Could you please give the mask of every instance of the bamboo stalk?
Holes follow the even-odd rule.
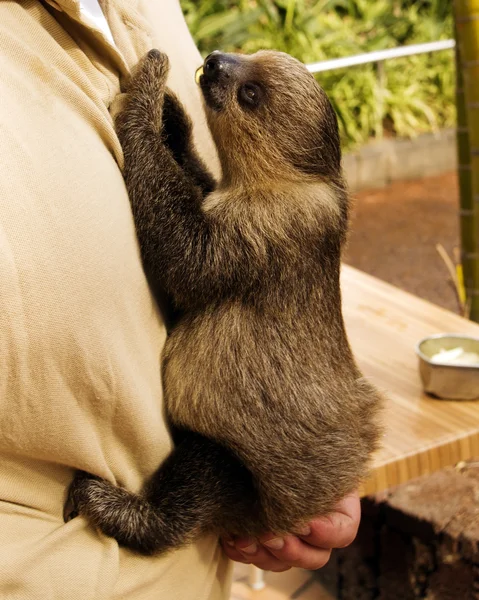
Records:
[[[471,258],[474,254],[476,248],[474,229],[475,225],[474,218],[474,202],[469,133],[467,119],[466,103],[459,45],[456,45],[456,96],[457,118],[457,140],[458,174],[460,197],[460,204],[459,217],[461,237],[461,252],[462,280],[468,302],[472,301],[469,292],[473,288],[474,266]]]
[[[470,318],[479,322],[479,0],[455,0],[454,4],[458,45],[458,85],[457,89],[459,176],[461,199],[461,212],[462,262],[466,292],[470,306]]]

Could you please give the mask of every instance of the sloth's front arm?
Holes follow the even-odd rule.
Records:
[[[249,241],[237,228],[227,227],[204,212],[202,206],[204,193],[212,186],[212,177],[203,170],[192,143],[188,118],[176,97],[166,89],[166,78],[169,66],[167,56],[156,51],[150,51],[131,83],[126,107],[117,118],[117,131],[124,153],[125,162],[124,175],[131,203],[143,259],[153,275],[172,297],[178,306],[184,308],[212,302],[219,298],[245,291],[258,280],[261,270],[261,259],[258,246]],[[172,124],[172,114],[178,121],[177,133],[184,137],[179,149],[167,140],[168,134],[175,135],[175,128]],[[162,121],[166,98],[166,108],[170,121],[166,133]]]

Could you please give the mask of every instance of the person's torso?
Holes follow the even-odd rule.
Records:
[[[117,597],[152,598],[156,584],[165,598],[219,598],[223,583],[216,580],[219,552],[215,540],[203,540],[199,545],[166,558],[147,561],[117,550],[115,542],[98,537],[81,518],[65,526],[61,521],[62,495],[76,467],[86,470],[137,491],[172,448],[164,420],[160,371],[160,356],[166,333],[142,269],[130,206],[121,173],[122,156],[109,109],[130,70],[147,50],[159,43],[165,26],[150,27],[162,13],[158,2],[109,2],[103,5],[115,46],[109,42],[107,32],[88,27],[77,2],[70,0],[49,4],[31,1],[0,3],[0,163],[3,169],[0,184],[0,442],[0,514],[5,513],[46,514],[51,526],[42,559],[50,564],[48,544],[61,544],[64,561],[80,540],[89,539],[90,555],[78,550],[78,564],[102,564],[109,574],[99,583],[85,565],[90,581],[78,598],[104,599],[115,590]],[[24,551],[22,561],[32,560],[19,577],[35,579],[38,556]],[[187,564],[195,564],[196,581],[183,572]],[[46,542],[35,537],[35,525],[30,532],[37,545]],[[175,78],[180,81],[184,65],[179,64]],[[178,18],[174,1],[167,11]],[[201,581],[204,589],[191,595]],[[2,587],[2,567],[0,563],[0,591]],[[76,579],[70,575],[73,591]],[[80,565],[76,576],[82,578]]]

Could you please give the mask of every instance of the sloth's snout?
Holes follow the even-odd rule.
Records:
[[[207,106],[216,111],[222,110],[231,99],[231,90],[234,90],[239,79],[243,68],[240,55],[224,53],[219,51],[215,51],[207,56],[202,67],[196,72],[196,79],[200,86]]]
[[[203,75],[208,82],[212,83],[231,78],[235,66],[239,63],[237,56],[230,54],[223,53],[219,51],[215,51],[207,56],[204,63]]]

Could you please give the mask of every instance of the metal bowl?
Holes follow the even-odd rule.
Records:
[[[423,339],[417,344],[416,351],[419,358],[419,369],[424,388],[426,392],[443,399],[464,400],[470,400],[479,399],[479,365],[463,365],[432,362],[431,357],[443,350],[451,350],[457,347],[461,347],[467,352],[479,353],[479,338],[457,334],[437,334]]]

